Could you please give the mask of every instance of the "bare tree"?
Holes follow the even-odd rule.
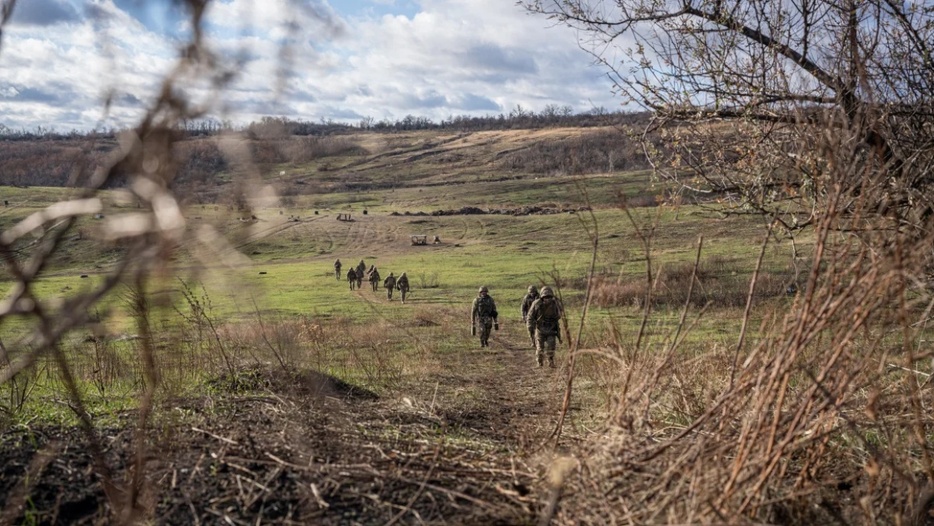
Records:
[[[871,210],[849,216],[874,219],[873,228],[922,230],[928,227],[934,208],[930,194],[934,152],[934,5],[890,0],[801,0],[776,2],[765,0],[528,0],[519,5],[580,31],[582,45],[605,66],[625,101],[655,112],[654,130],[659,130],[648,150],[661,175],[732,202],[736,209],[776,215],[789,229],[814,224],[831,187],[840,185],[856,207],[856,198],[873,190]]]
[[[651,111],[655,118],[642,137],[659,176],[714,199],[720,211],[763,214],[768,220],[761,254],[776,232],[813,228],[813,250],[804,285],[776,322],[765,320],[756,338],[747,338],[743,329],[731,354],[709,347],[702,359],[679,352],[681,328],[650,353],[641,335],[616,338],[607,359],[619,363],[618,405],[612,423],[582,462],[580,483],[568,483],[564,521],[578,523],[876,523],[927,524],[934,506],[934,453],[930,443],[931,371],[923,335],[931,320],[932,297],[926,284],[934,262],[934,4],[893,0],[529,0],[518,2],[528,10],[579,30],[581,44],[605,66],[625,101]],[[618,509],[620,517],[587,517],[588,509]],[[753,276],[744,317],[749,319],[756,282]],[[682,423],[669,432],[672,417]]]

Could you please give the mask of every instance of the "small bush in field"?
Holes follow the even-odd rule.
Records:
[[[221,332],[224,340],[231,342],[232,347],[246,352],[256,361],[271,361],[285,367],[291,367],[297,365],[304,354],[304,346],[308,339],[319,334],[320,327],[316,331],[313,324],[309,324],[306,320],[278,320],[270,322],[255,321],[248,323],[243,323],[226,325]]]
[[[439,272],[435,271],[427,274],[421,273],[417,275],[418,284],[419,288],[436,288],[440,287],[440,276]]]

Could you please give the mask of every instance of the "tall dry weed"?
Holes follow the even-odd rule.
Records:
[[[878,231],[859,236],[851,234],[853,225],[871,221],[863,203],[846,202],[849,210],[831,208],[821,219],[806,282],[786,312],[766,311],[756,339],[736,334],[736,345],[713,344],[689,348],[683,344],[682,334],[705,321],[689,291],[679,329],[661,337],[628,335],[614,330],[599,353],[604,361],[615,364],[615,376],[604,375],[613,412],[605,430],[579,458],[579,470],[565,482],[565,497],[553,513],[560,524],[632,523],[923,524],[929,510],[934,464],[929,436],[934,422],[930,362],[934,354],[923,345],[934,300],[925,285],[931,262],[929,247],[934,237]],[[759,283],[753,282],[746,295],[754,304]],[[699,262],[691,273],[698,281],[705,273]],[[643,289],[646,298],[665,294]],[[595,299],[604,286],[597,280]],[[830,197],[834,206],[845,204]]]

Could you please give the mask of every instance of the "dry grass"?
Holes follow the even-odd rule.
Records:
[[[685,317],[674,331],[659,338],[636,338],[612,330],[594,353],[604,364],[600,382],[607,387],[611,416],[602,432],[575,460],[559,484],[565,493],[553,511],[557,524],[743,523],[796,524],[926,524],[934,470],[929,431],[934,425],[934,393],[929,382],[931,353],[922,346],[934,298],[921,285],[930,263],[924,249],[932,239],[905,236],[887,252],[872,249],[866,239],[837,233],[854,217],[830,214],[822,223],[808,281],[789,309],[763,321],[756,340],[727,347],[712,342],[685,344],[685,333],[706,323],[704,311]],[[660,304],[692,306],[714,302],[732,306],[754,300],[772,280],[759,281],[740,303],[740,286],[721,298],[704,298],[702,285],[712,272],[699,262],[695,266],[658,271],[651,284],[616,284],[594,279],[594,300],[623,305],[651,295]]]
[[[593,302],[595,306],[607,308],[634,306],[642,308],[649,289],[653,291],[651,298],[655,307],[678,308],[690,300],[691,306],[725,309],[742,308],[747,302],[750,273],[735,263],[718,258],[700,263],[696,269],[689,263],[674,264],[659,269],[651,286],[642,279],[623,279],[619,276],[596,276],[593,285]],[[788,294],[788,286],[794,282],[794,273],[763,272],[758,275],[754,299],[760,300],[779,297]],[[688,294],[692,280],[696,280],[696,287],[689,299]]]

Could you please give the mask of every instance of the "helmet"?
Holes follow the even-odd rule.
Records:
[[[481,286],[478,292],[481,293],[487,293],[488,291],[488,290],[487,286]]]
[[[546,286],[541,289],[540,293],[541,297],[552,297],[554,296],[553,292],[551,288],[547,286]]]
[[[537,294],[538,292],[535,286],[534,285],[528,287],[528,293],[533,293]]]

